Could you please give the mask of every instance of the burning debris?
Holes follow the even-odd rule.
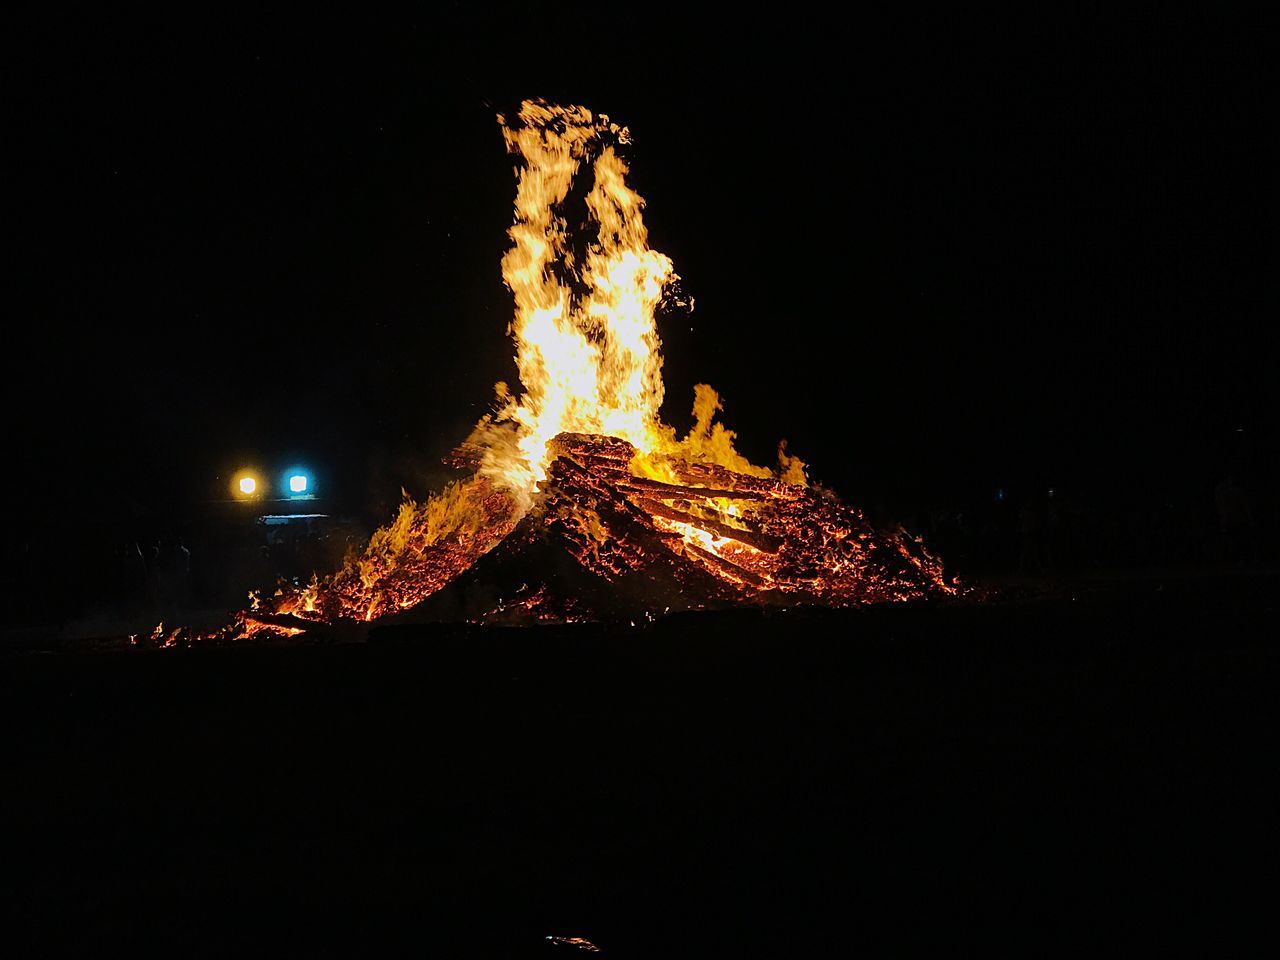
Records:
[[[780,446],[776,468],[755,466],[735,451],[735,434],[715,420],[722,406],[714,390],[702,384],[695,389],[694,426],[683,438],[661,420],[662,359],[655,317],[677,279],[670,259],[648,247],[642,198],[628,187],[618,148],[630,142],[628,130],[586,109],[528,101],[512,123],[499,116],[508,150],[518,157],[515,217],[502,274],[516,301],[512,332],[522,392],[498,384],[495,412],[481,420],[450,461],[470,474],[421,504],[405,501],[398,516],[332,576],[257,602],[218,636],[288,635],[324,624],[379,620],[411,610],[416,618],[523,623],[659,615],[665,611],[735,605],[810,604],[841,606],[954,594],[958,588],[916,538],[876,531],[859,512],[807,484],[804,464]],[[564,212],[570,206],[588,211],[584,228],[572,230]]]
[[[902,535],[878,534],[860,513],[802,486],[744,475],[713,464],[671,460],[666,464],[679,482],[658,481],[633,473],[634,447],[615,438],[565,433],[551,441],[553,458],[535,506],[497,548],[424,604],[423,613],[454,613],[479,622],[559,621],[601,616],[638,617],[671,611],[741,605],[817,604],[839,606],[950,594],[957,590],[919,542]]]

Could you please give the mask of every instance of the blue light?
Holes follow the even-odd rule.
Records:
[[[283,473],[281,480],[281,489],[285,498],[292,499],[306,499],[314,496],[315,482],[312,473],[304,467],[293,467]]]

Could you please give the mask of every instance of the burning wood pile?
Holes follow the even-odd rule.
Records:
[[[491,526],[473,531],[457,529],[429,546],[422,513],[406,539],[408,558],[389,565],[382,576],[355,562],[329,580],[280,597],[244,614],[236,629],[248,634],[305,630],[317,621],[370,620],[408,611],[411,618],[512,624],[651,617],[678,610],[801,604],[838,607],[952,595],[959,589],[919,541],[902,532],[880,533],[856,510],[812,489],[773,478],[752,477],[714,464],[670,459],[665,465],[679,482],[658,481],[633,472],[637,451],[624,439],[563,432],[549,444],[553,458],[532,509],[516,523],[510,498],[479,490]]]
[[[629,468],[635,452],[624,440],[578,434],[561,434],[552,442],[553,455],[541,518],[529,536],[552,536],[586,571],[651,608],[662,600],[669,609],[686,609],[718,605],[814,603],[835,606],[918,598],[955,592],[940,566],[919,543],[902,534],[878,534],[860,513],[804,486],[737,473],[715,464],[669,459],[666,465],[680,482],[670,483],[634,475]],[[520,605],[536,613],[539,603]]]
[[[258,601],[215,637],[294,634],[326,624],[380,620],[395,616],[514,623],[655,616],[667,611],[734,605],[809,604],[844,606],[954,594],[958,589],[918,541],[901,532],[880,533],[858,512],[808,484],[804,464],[779,446],[777,468],[757,467],[734,449],[735,434],[716,421],[721,400],[708,385],[695,386],[694,425],[683,438],[659,416],[665,393],[656,317],[661,307],[693,308],[674,294],[672,261],[649,247],[641,197],[628,186],[620,150],[631,142],[628,130],[585,108],[526,101],[512,123],[499,116],[508,151],[517,157],[515,216],[502,275],[516,302],[511,328],[522,391],[498,384],[494,413],[482,419],[452,460],[471,474],[420,505],[407,500],[397,517],[333,575]],[[574,230],[565,212],[586,209],[586,221]]]

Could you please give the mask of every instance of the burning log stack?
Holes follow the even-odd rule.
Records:
[[[714,419],[723,406],[710,385],[696,385],[691,432],[682,439],[659,416],[664,393],[656,316],[676,276],[670,259],[649,247],[641,197],[626,185],[628,167],[617,151],[630,142],[630,133],[600,113],[530,100],[510,119],[498,117],[509,152],[518,157],[516,203],[502,275],[516,302],[511,330],[522,392],[498,385],[493,413],[480,421],[453,460],[473,473],[422,504],[410,502],[333,576],[260,599],[217,637],[288,636],[395,618],[518,623],[639,618],[669,611],[731,606],[816,605],[837,607],[951,595],[959,589],[919,541],[901,532],[879,532],[856,510],[805,484],[802,462],[780,451],[778,472],[753,466],[732,447],[735,434]],[[566,202],[577,177],[584,177],[586,218],[577,230],[567,229]]]
[[[670,459],[661,464],[674,482],[633,473],[635,450],[626,440],[565,432],[550,443],[553,457],[534,508],[496,548],[410,613],[416,619],[468,619],[476,622],[513,623],[629,618],[678,610],[739,606],[817,605],[837,607],[951,595],[959,589],[918,541],[904,534],[877,532],[860,512],[804,487],[740,474],[716,465]]]
[[[387,537],[396,541],[394,553],[369,552],[326,580],[261,601],[232,626],[202,639],[339,634],[358,621],[458,621],[510,624],[641,619],[674,611],[749,606],[851,606],[957,595],[961,588],[917,540],[904,532],[878,532],[859,511],[811,488],[735,472],[722,466],[672,457],[637,459],[634,447],[622,439],[589,434],[561,433],[548,445],[552,458],[531,510],[516,523],[512,501],[478,478],[459,488],[478,525],[433,538],[430,511],[406,509]]]

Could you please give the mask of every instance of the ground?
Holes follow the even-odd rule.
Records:
[[[6,929],[29,948],[149,945],[197,955],[248,949],[349,956],[407,940],[425,956],[591,956],[546,936],[587,936],[605,957],[901,955],[915,947],[1007,947],[1037,955],[1066,944],[1137,954],[1196,933],[1226,955],[1264,922],[1274,873],[1275,639],[1276,577],[1262,574],[1063,585],[1049,597],[827,613],[685,615],[645,626],[488,630],[453,626],[384,628],[363,644],[122,653],[9,653],[4,661],[6,851],[3,896],[17,920]]]

